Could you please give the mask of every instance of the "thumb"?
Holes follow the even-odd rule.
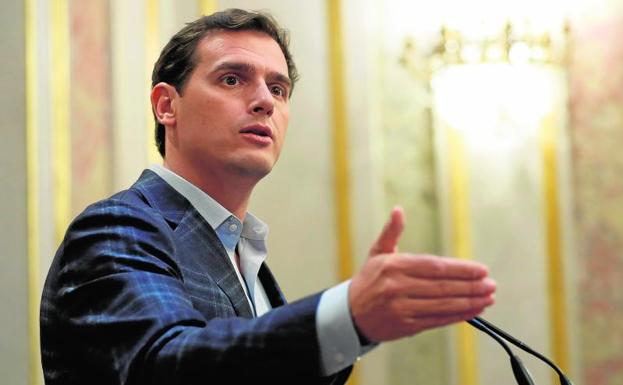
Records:
[[[397,245],[405,225],[405,215],[402,207],[397,206],[392,209],[389,218],[376,241],[372,246],[369,255],[373,256],[384,253],[392,253],[397,251]]]

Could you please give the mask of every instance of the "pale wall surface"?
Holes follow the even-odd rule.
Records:
[[[0,323],[0,371],[3,383],[9,385],[24,385],[28,383],[29,372],[28,367],[28,299],[26,193],[25,68],[24,29],[24,10],[20,3],[3,4],[0,20],[4,32],[0,36],[0,51],[4,53],[0,58],[0,81],[3,91],[0,96],[0,104],[4,110],[0,126],[1,137],[0,144],[0,179],[4,187],[3,198],[0,202],[0,261],[2,265],[0,272]]]

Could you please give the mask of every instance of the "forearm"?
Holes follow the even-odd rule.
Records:
[[[175,326],[155,341],[146,357],[153,384],[182,384],[205,383],[206,377],[241,381],[248,378],[256,381],[262,379],[273,381],[277,378],[307,380],[320,377],[320,369],[318,345],[314,329],[315,315],[318,299],[316,295],[273,310],[258,319],[226,318],[219,318],[211,320],[202,327]]]
[[[316,326],[320,347],[320,354],[322,366],[322,373],[326,375],[333,374],[349,366],[353,365],[358,358],[374,348],[377,344],[368,344],[363,347],[351,316],[348,300],[348,292],[351,281],[346,281],[323,292],[318,308]]]

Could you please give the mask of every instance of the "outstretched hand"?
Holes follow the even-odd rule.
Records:
[[[370,341],[378,342],[396,339],[414,334],[424,330],[470,319],[482,313],[484,309],[494,303],[495,282],[488,277],[488,270],[486,266],[476,262],[426,255],[420,255],[398,252],[397,245],[405,225],[405,216],[402,208],[396,207],[392,211],[389,219],[375,243],[371,247],[369,256],[362,268],[352,279],[349,291],[349,303],[353,319],[358,330]]]

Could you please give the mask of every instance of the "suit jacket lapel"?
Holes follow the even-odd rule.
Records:
[[[221,242],[212,228],[196,210],[191,206],[175,231],[179,236],[181,249],[183,250],[184,258],[195,271],[203,274],[208,279],[212,279],[229,298],[237,314],[242,317],[252,318],[253,314],[244,291],[242,287],[232,264]]]
[[[284,305],[287,302],[284,295],[267,265],[263,263],[260,268],[258,273],[258,277],[270,302],[270,303],[273,308]]]
[[[212,280],[228,297],[237,315],[248,318],[252,318],[253,314],[244,291],[239,281],[232,264],[225,250],[213,229],[186,199],[155,173],[146,169],[134,186],[144,195],[152,207],[161,212],[166,219],[172,224],[176,235],[179,240],[177,253],[181,263],[187,268],[204,275],[207,280]]]

